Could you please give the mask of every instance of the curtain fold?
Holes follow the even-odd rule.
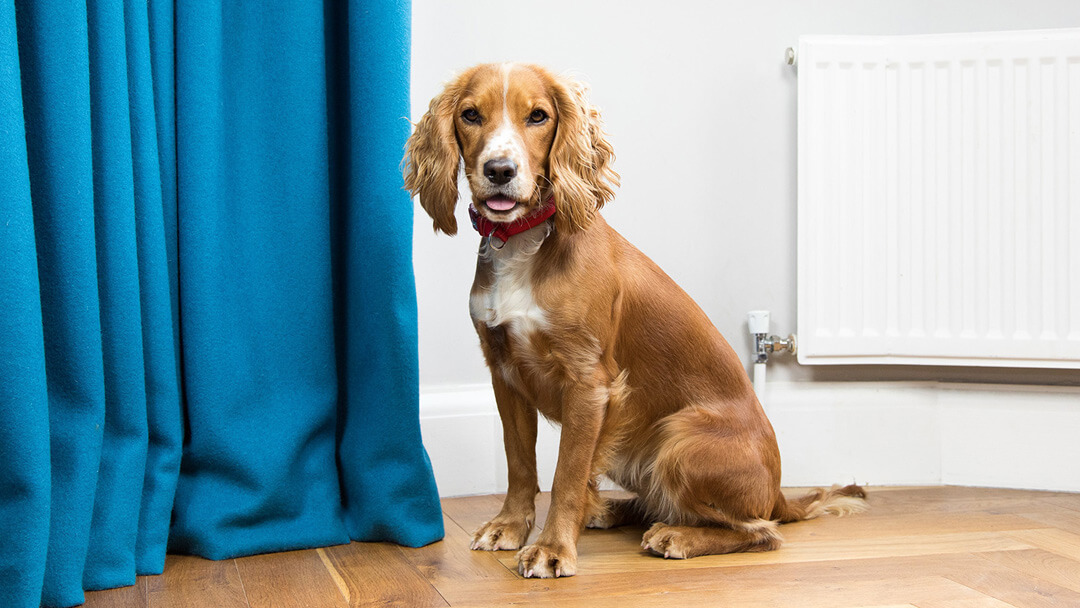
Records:
[[[218,558],[363,540],[388,540],[417,547],[442,537],[441,512],[418,424],[415,297],[411,257],[412,204],[401,188],[398,165],[408,129],[409,4],[404,0],[311,3],[307,1],[177,3],[152,0],[65,2],[0,0],[0,340],[0,606],[71,606],[82,602],[82,591],[132,584],[136,575],[161,572],[166,549]]]
[[[49,511],[51,484],[50,474],[49,407],[47,396],[42,318],[27,153],[25,142],[17,32],[14,5],[0,2],[0,138],[0,261],[0,356],[0,537],[0,598],[40,598],[45,569],[44,555],[49,535]]]
[[[353,2],[342,16],[342,4],[330,3],[328,22],[338,25],[328,29],[331,73],[336,93],[330,130],[334,152],[331,176],[335,198],[343,203],[335,207],[335,292],[338,296],[339,356],[339,437],[342,485],[346,524],[351,537],[360,540],[388,539],[410,547],[429,543],[433,535],[442,536],[441,506],[426,497],[437,494],[426,452],[401,448],[422,445],[418,420],[417,310],[412,262],[412,204],[404,204],[399,174],[404,143],[410,133],[409,73],[410,41],[411,15],[408,2]],[[395,414],[393,403],[412,403],[409,417]],[[437,522],[435,526],[408,525],[414,521]],[[370,467],[346,466],[356,462],[379,463]],[[381,344],[403,345],[397,349],[377,348]],[[408,268],[401,272],[387,272],[394,268]],[[385,429],[372,435],[370,428]]]
[[[336,375],[331,275],[326,78],[322,7],[312,2],[277,3],[270,12],[260,3],[180,3],[177,8],[177,100],[181,333],[190,432],[182,466],[172,544],[179,551],[193,551],[216,558],[284,549],[283,539],[298,539],[310,546],[341,543],[348,539],[341,517],[335,454]],[[263,531],[244,524],[252,518],[269,522]]]

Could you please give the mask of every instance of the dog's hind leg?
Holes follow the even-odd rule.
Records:
[[[687,558],[700,555],[777,549],[783,541],[772,515],[779,495],[779,455],[771,428],[765,419],[740,417],[745,408],[691,406],[662,420],[660,446],[652,466],[649,491],[645,495],[653,521],[659,521],[643,537],[642,547],[662,557]]]

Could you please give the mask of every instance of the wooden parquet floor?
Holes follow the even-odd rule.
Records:
[[[585,606],[589,608],[634,606],[999,608],[1004,607],[1080,607],[1080,494],[952,487],[869,488],[870,512],[842,518],[829,517],[780,527],[787,542],[776,552],[702,557],[684,561],[659,559],[640,550],[641,527],[584,531],[579,546],[578,576],[554,580],[523,580],[517,575],[514,553],[469,551],[470,532],[499,510],[501,496],[443,499],[446,540],[413,550],[383,543],[363,543],[214,562],[187,556],[169,556],[164,575],[140,578],[134,587],[87,594],[87,606],[95,608],[263,608],[379,606]],[[538,499],[538,522],[546,515],[548,495]]]

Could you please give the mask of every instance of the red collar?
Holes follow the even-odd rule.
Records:
[[[531,214],[508,223],[504,222],[493,222],[480,214],[471,203],[468,210],[474,228],[484,237],[495,237],[505,243],[510,237],[530,229],[544,222],[556,212],[554,197],[550,197],[544,205]]]

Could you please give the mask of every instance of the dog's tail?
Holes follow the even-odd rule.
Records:
[[[782,523],[788,523],[815,518],[825,514],[832,514],[841,516],[861,512],[867,510],[869,506],[865,500],[866,492],[859,485],[850,485],[843,487],[834,486],[828,490],[822,489],[816,489],[805,495],[795,499],[788,500],[781,494],[773,512],[772,519],[778,520]]]

